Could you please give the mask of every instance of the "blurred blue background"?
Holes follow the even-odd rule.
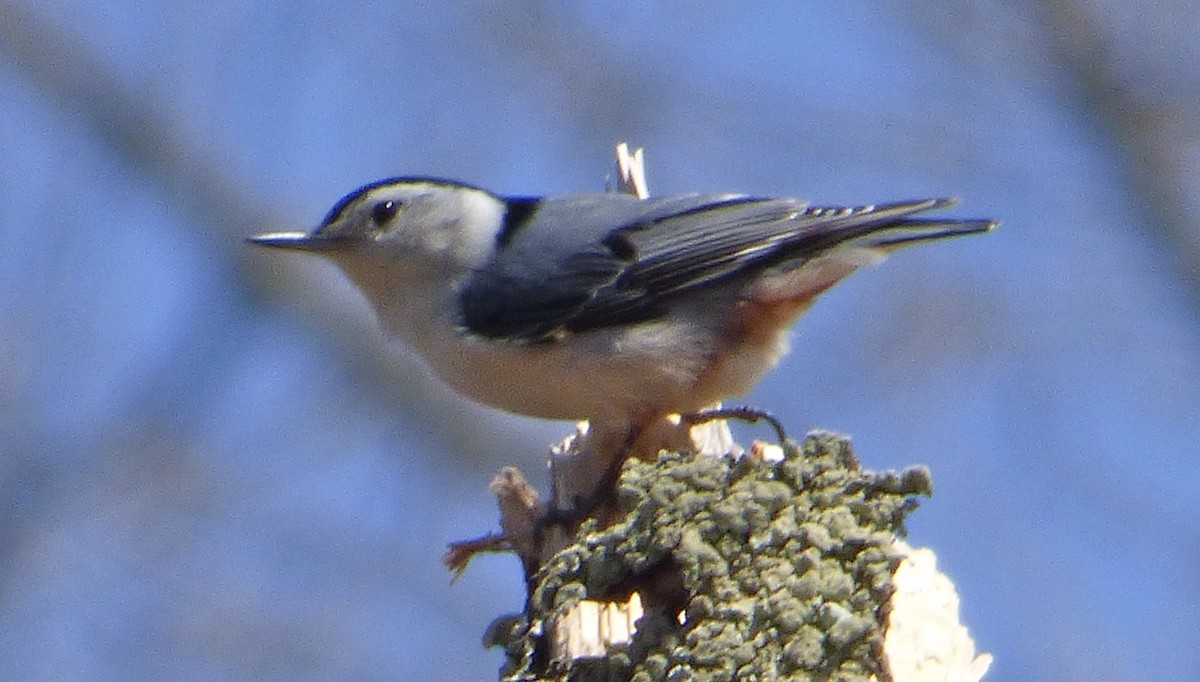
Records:
[[[571,426],[510,417],[452,397],[411,361],[386,354],[364,302],[331,266],[303,257],[253,251],[241,239],[257,231],[312,227],[340,195],[369,180],[396,174],[446,175],[510,194],[601,190],[618,140],[646,147],[650,192],[739,191],[845,204],[952,194],[965,199],[957,215],[1004,219],[999,232],[907,251],[835,288],[796,329],[792,355],[744,402],[774,411],[797,434],[817,426],[850,434],[866,467],[930,465],[937,493],[912,517],[910,542],[934,548],[961,592],[963,617],[982,648],[997,655],[989,680],[1190,680],[1200,666],[1200,292],[1200,13],[1195,2],[1125,3],[1109,0],[841,3],[562,3],[88,2],[0,0],[0,680],[493,680],[502,657],[478,643],[491,618],[522,607],[520,571],[512,556],[483,557],[453,586],[439,560],[446,543],[493,530],[497,515],[486,485],[499,466],[515,463],[543,486],[545,449]]]

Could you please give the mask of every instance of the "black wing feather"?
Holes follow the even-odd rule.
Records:
[[[523,216],[521,231],[505,234],[505,244],[492,263],[475,273],[459,294],[465,330],[491,338],[530,342],[553,339],[557,333],[583,331],[660,317],[680,295],[734,278],[749,277],[773,267],[795,267],[842,243],[867,238],[863,246],[888,246],[990,229],[989,221],[919,220],[908,218],[915,213],[951,205],[949,200],[928,200],[851,208],[821,208],[786,199],[763,199],[733,195],[689,195],[641,201],[625,195],[592,195],[540,202],[534,215]],[[556,256],[569,244],[584,245],[582,249]],[[568,240],[560,231],[568,229],[575,231]]]

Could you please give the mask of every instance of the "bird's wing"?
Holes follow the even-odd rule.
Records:
[[[922,220],[910,218],[915,213],[951,205],[949,200],[928,200],[849,208],[820,208],[787,199],[761,199],[736,195],[689,195],[639,201],[618,195],[597,195],[584,199],[546,200],[522,212],[522,224],[501,234],[505,245],[492,263],[473,274],[459,293],[464,326],[469,333],[493,338],[527,342],[552,339],[561,332],[578,332],[660,317],[679,296],[737,278],[746,278],[773,268],[795,267],[850,241],[865,247],[888,248],[912,242],[983,231],[993,226],[989,221]]]

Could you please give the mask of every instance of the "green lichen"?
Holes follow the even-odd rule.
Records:
[[[788,444],[784,461],[776,463],[664,453],[655,462],[627,461],[618,486],[618,503],[626,515],[617,523],[601,530],[594,522],[581,527],[575,543],[557,554],[534,576],[527,614],[506,626],[509,636],[500,642],[510,656],[502,680],[692,680],[864,680],[880,671],[882,606],[890,593],[889,581],[897,559],[891,548],[894,538],[903,534],[903,518],[915,508],[913,496],[930,494],[929,472],[916,468],[898,474],[864,472],[859,468],[846,438],[815,432],[800,445]],[[605,659],[556,666],[549,663],[544,629],[581,599],[621,598],[638,588],[650,606],[630,647]],[[672,571],[684,601],[673,606],[656,606],[655,585],[646,575]],[[677,610],[685,613],[685,624],[678,623]]]

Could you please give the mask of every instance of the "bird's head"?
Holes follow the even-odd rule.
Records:
[[[313,253],[330,258],[365,290],[374,289],[372,280],[382,276],[395,284],[412,279],[455,279],[487,262],[493,255],[506,210],[504,200],[482,189],[454,182],[427,178],[390,178],[361,187],[338,201],[317,228],[309,232],[270,232],[251,237],[249,241],[258,245]]]

